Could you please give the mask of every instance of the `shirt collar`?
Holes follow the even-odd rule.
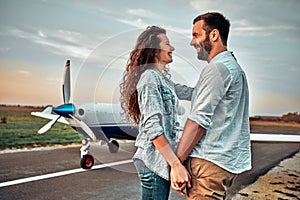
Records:
[[[220,53],[215,56],[210,62],[216,62],[217,61],[224,56],[228,56],[232,54],[231,53],[230,51],[224,51]]]

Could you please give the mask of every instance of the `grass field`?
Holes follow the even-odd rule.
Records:
[[[293,134],[300,135],[300,123],[296,123],[290,122],[292,123],[281,122],[263,121],[250,121],[251,128],[250,128],[252,133],[262,133],[281,134]]]
[[[39,108],[14,107],[0,106],[0,117],[6,117],[6,123],[0,123],[0,149],[44,146],[58,144],[63,144],[80,143],[81,139],[77,132],[69,126],[60,123],[56,123],[49,131],[41,135],[37,135],[37,131],[49,121],[49,120],[36,117],[30,115],[30,111],[40,111],[43,109]],[[300,134],[300,123],[265,122],[267,121],[251,121],[251,132],[256,133],[266,133],[279,134],[283,133],[290,134]]]
[[[49,131],[41,135],[37,134],[37,130],[38,130],[50,120],[35,117],[30,115],[31,109],[0,109],[0,117],[6,117],[6,123],[0,123],[0,149],[11,148],[32,147],[39,146],[43,146],[55,144],[63,144],[78,143],[82,141],[76,131],[69,126],[60,123],[56,123]]]

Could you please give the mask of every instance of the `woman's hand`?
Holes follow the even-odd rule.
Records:
[[[187,187],[191,187],[191,182],[190,184],[191,177],[187,170],[186,169],[181,163],[179,160],[175,160],[177,161],[172,162],[170,166],[171,166],[170,177],[171,181],[171,185],[173,189],[177,191],[180,195],[185,196],[187,195],[183,192],[183,191],[187,185]]]

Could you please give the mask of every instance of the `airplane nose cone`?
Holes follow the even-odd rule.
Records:
[[[53,113],[54,111],[55,113],[64,117],[69,117],[70,113],[72,115],[75,111],[74,105],[72,104],[64,104],[62,105],[61,105],[53,109]]]

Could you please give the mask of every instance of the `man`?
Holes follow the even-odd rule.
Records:
[[[195,47],[198,55],[198,59],[207,61],[208,65],[202,71],[198,82],[194,90],[192,98],[191,111],[184,128],[183,134],[177,150],[177,154],[181,162],[186,161],[186,166],[192,178],[191,183],[192,187],[187,189],[187,199],[225,199],[227,189],[231,184],[236,175],[247,170],[251,169],[250,133],[249,124],[249,95],[247,81],[244,71],[240,67],[232,53],[227,50],[227,40],[229,32],[230,23],[221,13],[206,13],[195,18],[193,23],[192,40],[190,44]],[[179,174],[171,172],[171,177],[172,187],[180,193],[184,195],[183,191],[188,181],[183,182]]]

